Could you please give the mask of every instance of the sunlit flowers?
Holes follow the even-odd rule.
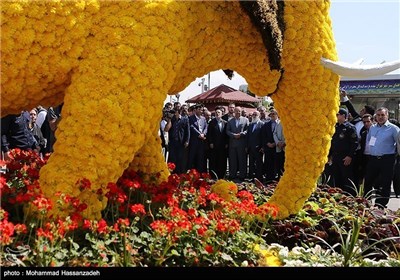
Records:
[[[282,266],[282,262],[280,260],[279,255],[279,251],[271,249],[269,249],[261,248],[258,244],[254,246],[254,250],[262,256],[260,260],[260,265],[263,266],[271,266],[273,267]]]
[[[221,179],[214,183],[211,187],[211,191],[216,194],[218,195],[225,200],[229,201],[233,200],[236,196],[238,189],[235,183],[231,181]]]
[[[285,174],[270,202],[279,208],[278,217],[283,218],[299,211],[314,189],[316,180],[325,162],[338,104],[336,96],[339,78],[318,64],[321,56],[335,60],[337,56],[329,18],[329,3],[322,1],[286,1],[283,13],[285,28],[282,62],[282,72],[271,70],[263,40],[250,19],[241,8],[239,1],[55,1],[20,1],[2,2],[1,41],[2,60],[1,64],[2,114],[13,113],[39,105],[54,106],[64,102],[62,118],[57,131],[55,149],[48,163],[40,172],[40,182],[43,194],[52,202],[53,208],[47,210],[50,217],[64,217],[68,212],[62,207],[55,207],[60,198],[55,194],[62,192],[74,198],[82,211],[81,215],[86,218],[100,219],[108,198],[123,204],[129,198],[116,190],[105,197],[106,190],[115,190],[111,185],[128,169],[143,173],[143,181],[165,181],[173,167],[165,164],[158,135],[162,105],[166,95],[180,92],[195,78],[216,69],[233,69],[245,77],[251,91],[260,95],[271,95],[281,116],[287,142]],[[228,200],[234,197],[235,190],[217,187],[216,193]],[[300,123],[297,117],[308,110],[313,103],[313,114]],[[103,193],[91,191],[85,181],[85,178]],[[167,198],[166,193],[158,193],[159,202]],[[133,189],[139,186],[133,181],[125,184]]]
[[[283,126],[287,145],[285,153],[285,174],[281,179],[274,194],[269,202],[279,208],[278,218],[283,218],[298,212],[315,189],[317,180],[320,175],[327,160],[328,149],[336,120],[334,116],[339,104],[338,95],[339,77],[318,64],[321,57],[327,57],[337,61],[337,56],[332,33],[331,22],[329,18],[329,1],[286,1],[285,6],[285,21],[286,27],[284,35],[284,43],[282,61],[285,71],[283,80],[280,84],[278,92],[272,96]],[[309,109],[311,103],[314,111],[304,122],[298,122],[298,116]]]

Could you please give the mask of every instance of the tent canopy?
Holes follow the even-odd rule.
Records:
[[[254,103],[260,103],[261,101],[260,99],[249,95],[243,92],[223,84],[218,86],[191,98],[186,101],[188,103],[201,103],[208,107],[207,104],[214,104],[213,108],[218,105],[223,105],[232,102],[236,103],[241,106],[249,105],[245,107],[254,107]]]

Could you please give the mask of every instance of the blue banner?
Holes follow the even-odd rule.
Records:
[[[340,81],[340,89],[345,90],[349,95],[366,94],[400,94],[400,79],[393,79],[389,80],[364,80],[344,81]]]

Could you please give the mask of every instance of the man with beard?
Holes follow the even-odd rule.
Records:
[[[249,155],[249,171],[248,178],[256,178],[260,181],[262,181],[263,166],[263,162],[262,157],[263,155],[261,151],[262,146],[261,139],[261,131],[264,124],[260,119],[260,112],[255,110],[252,114],[252,120],[247,130],[247,151]]]
[[[275,109],[270,109],[269,115],[270,121],[266,122],[263,126],[261,133],[262,149],[263,154],[264,152],[264,168],[263,172],[265,175],[265,179],[266,183],[276,181],[278,174],[277,168],[276,153],[276,144],[274,138],[274,132],[276,128],[277,123],[279,122],[279,118],[278,113]]]
[[[221,117],[226,121],[230,121],[229,120],[234,117],[235,104],[234,103],[230,103],[228,106],[228,113],[227,113]]]
[[[283,127],[281,122],[279,118],[278,117],[277,122],[275,129],[273,133],[273,137],[276,145],[276,153],[277,181],[279,181],[283,174],[284,170],[285,155],[285,151],[286,143],[283,131]]]

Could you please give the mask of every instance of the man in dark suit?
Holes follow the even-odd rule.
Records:
[[[249,155],[249,172],[248,177],[252,178],[256,178],[260,181],[262,181],[263,167],[262,152],[261,131],[264,124],[260,119],[260,111],[256,111],[252,113],[252,121],[248,128],[247,133],[247,151]]]
[[[370,105],[365,105],[361,108],[359,112],[356,111],[351,101],[347,95],[346,91],[342,89],[340,91],[341,103],[339,104],[346,106],[348,111],[348,121],[355,126],[357,133],[359,144],[361,141],[361,130],[364,126],[362,118],[363,114],[369,114],[373,116],[375,113],[375,108]],[[365,163],[363,156],[363,152],[361,150],[361,146],[359,145],[356,150],[355,154],[352,160],[353,170],[354,183],[357,188],[360,186],[364,176],[363,172],[363,166]]]
[[[226,129],[227,121],[222,119],[222,109],[215,109],[215,117],[210,122],[208,126],[208,130],[207,137],[209,145],[210,150],[210,161],[209,163],[211,176],[216,179],[223,179],[225,176],[227,165],[227,159],[228,137],[226,133]]]
[[[273,109],[269,112],[270,121],[266,122],[263,127],[261,133],[262,148],[264,155],[264,167],[265,181],[268,182],[273,181],[277,179],[276,155],[276,146],[273,135],[278,117],[277,110]]]
[[[193,114],[189,118],[190,131],[189,152],[189,159],[188,163],[190,169],[195,169],[202,173],[207,171],[206,163],[205,158],[205,151],[207,128],[207,123],[205,117],[201,115],[203,106],[199,104],[194,106],[193,110]]]
[[[368,155],[368,151],[365,150],[366,144],[366,139],[369,129],[373,124],[373,116],[369,114],[365,114],[362,116],[363,126],[360,131],[360,151],[362,156],[360,165],[359,174],[360,175],[358,179],[361,181],[359,181],[360,185],[364,182],[366,166],[369,158]],[[357,155],[357,151],[356,149],[356,153]]]
[[[235,105],[234,103],[229,103],[228,108],[228,112],[224,115],[222,117],[225,121],[229,121],[230,119],[234,117],[234,113]]]
[[[186,172],[186,168],[184,165],[184,151],[188,148],[190,135],[189,121],[187,116],[181,116],[180,112],[171,110],[170,113],[174,113],[173,119],[169,119],[165,129],[168,133],[169,143],[169,151],[168,162],[174,163],[176,167],[173,172],[178,174]]]
[[[247,130],[249,122],[248,118],[241,116],[241,107],[235,107],[234,112],[234,117],[229,120],[227,124],[227,134],[229,138],[229,177],[231,180],[235,179],[237,175],[237,171],[239,170],[239,180],[243,181],[246,177],[247,169],[246,144],[246,138]]]
[[[39,144],[36,140],[33,134],[28,127],[30,120],[29,112],[23,110],[20,115],[11,114],[1,118],[1,150],[4,154],[4,158],[7,160],[10,159],[10,150],[17,148],[24,150],[33,150],[38,153],[40,149]]]

